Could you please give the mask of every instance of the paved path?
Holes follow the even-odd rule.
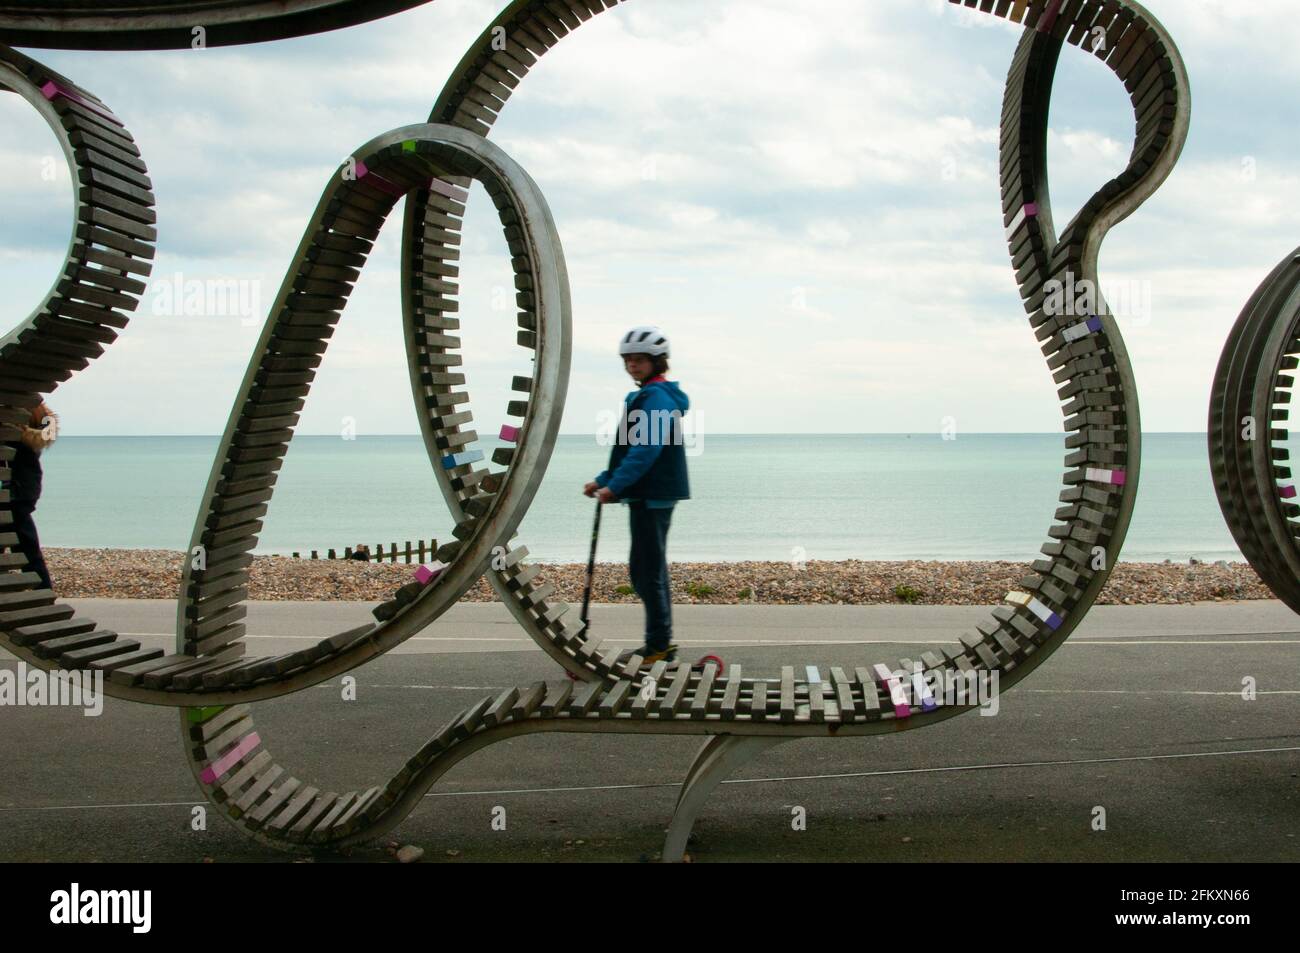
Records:
[[[772,749],[719,789],[698,823],[697,860],[1300,860],[1300,620],[1278,601],[1231,604],[1094,608],[1065,648],[1002,700],[996,718],[968,714],[926,730],[876,738],[796,741]],[[102,716],[88,719],[77,709],[0,708],[0,860],[110,860],[281,859],[246,841],[213,814],[206,831],[191,831],[191,808],[201,802],[180,754],[174,711],[108,700]],[[393,836],[426,847],[428,860],[637,859],[657,853],[680,779],[699,739],[545,734],[499,743],[456,767]],[[402,648],[357,670],[357,700],[343,702],[338,681],[257,706],[258,722],[274,754],[296,773],[344,790],[386,779],[435,730],[466,704],[497,688],[555,676],[555,667],[521,633],[500,604],[461,604]],[[713,649],[753,674],[776,673],[782,663],[863,664],[950,642],[988,613],[982,607],[677,606],[678,641],[702,653]],[[274,654],[366,620],[367,604],[257,603],[250,608],[251,652]],[[144,643],[171,646],[174,604],[163,601],[71,600],[81,612]],[[592,612],[599,636],[632,646],[639,636],[640,607],[599,605]],[[495,807],[505,807],[506,831],[491,829]],[[1256,701],[1240,696],[1247,676],[1258,684]],[[791,828],[797,807],[807,813],[806,831]],[[1106,831],[1091,830],[1098,808],[1105,808]],[[353,859],[383,857],[377,850],[360,850]]]

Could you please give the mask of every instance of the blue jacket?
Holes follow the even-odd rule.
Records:
[[[625,400],[623,426],[611,451],[608,468],[595,478],[597,485],[609,488],[619,499],[643,499],[649,501],[670,501],[690,498],[681,417],[689,411],[690,400],[675,381],[655,381],[629,394]]]

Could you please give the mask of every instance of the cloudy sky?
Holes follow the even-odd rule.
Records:
[[[615,349],[619,334],[632,324],[659,323],[673,337],[674,369],[707,432],[937,432],[949,416],[963,432],[1058,432],[1062,422],[1052,383],[1017,297],[999,221],[997,142],[1003,83],[1019,31],[940,0],[633,0],[589,23],[544,58],[505,110],[493,138],[529,171],[545,192],[561,231],[574,293],[574,355],[563,432],[588,434],[628,388]],[[157,53],[28,52],[98,94],[127,122],[148,163],[159,201],[160,241],[152,288],[125,334],[103,357],[54,395],[67,434],[220,433],[269,306],[323,187],[341,159],[390,128],[424,121],[445,78],[502,0],[437,0],[422,8],[339,33],[241,48]],[[1177,170],[1147,206],[1112,232],[1101,253],[1102,280],[1130,293],[1120,321],[1136,370],[1146,431],[1204,431],[1210,379],[1227,331],[1255,286],[1300,241],[1299,64],[1288,0],[1147,0],[1181,48],[1193,83],[1193,132]],[[345,312],[303,416],[300,433],[336,433],[349,417],[361,433],[416,433],[401,339],[398,275],[400,216],[393,216]],[[70,186],[65,169],[47,180],[55,139],[24,101],[0,96],[0,281],[0,329],[13,328],[44,295],[61,261],[69,235]],[[1055,218],[1060,224],[1125,163],[1132,145],[1132,114],[1119,83],[1100,63],[1072,48],[1064,51],[1053,103],[1050,150]],[[484,194],[477,189],[467,222],[462,333],[475,415],[495,427],[512,374],[528,370],[499,290],[510,282],[506,250]],[[220,313],[170,292],[200,281],[240,281],[246,297]]]

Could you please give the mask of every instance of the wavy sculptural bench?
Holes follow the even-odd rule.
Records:
[[[182,583],[175,654],[148,649],[73,615],[9,554],[0,591],[0,645],[36,666],[103,669],[109,695],[178,708],[190,764],[206,796],[239,828],[264,843],[294,849],[344,846],[375,837],[401,821],[435,782],[460,760],[501,739],[541,731],[700,735],[708,738],[685,777],[663,856],[680,860],[693,820],[714,787],[745,760],[783,740],[877,734],[926,726],[972,708],[926,691],[927,680],[995,679],[1010,688],[1056,650],[1073,631],[1107,581],[1130,522],[1140,468],[1140,424],[1132,370],[1118,328],[1099,294],[1087,314],[1059,304],[1059,287],[1097,281],[1098,249],[1110,228],[1137,209],[1170,174],[1187,136],[1190,105],[1186,71],[1166,31],[1139,4],[1114,0],[986,0],[964,4],[1024,26],[1006,85],[1000,149],[1003,224],[1023,304],[1062,401],[1066,452],[1060,504],[1032,572],[957,649],[886,664],[831,667],[827,678],[792,665],[773,678],[643,663],[588,639],[513,537],[549,461],[567,390],[571,315],[567,277],[558,235],[539,188],[486,136],[514,91],[547,51],[614,3],[597,0],[518,0],[503,11],[467,52],[438,99],[428,122],[382,135],[351,155],[323,193],[274,305],[231,414],[205,493]],[[376,621],[283,656],[249,658],[244,644],[249,566],[281,465],[326,346],[382,224],[403,196],[402,300],[410,382],[433,472],[456,523],[455,539],[437,550],[438,568],[396,593]],[[448,723],[388,782],[342,794],[301,780],[275,760],[253,718],[251,703],[296,691],[353,669],[428,627],[484,573],[519,624],[578,683],[562,677],[485,696]],[[0,424],[15,424],[23,407],[96,357],[125,324],[152,254],[153,201],[145,168],[121,122],[88,94],[6,48],[0,81],[35,103],[61,137],[78,182],[78,232],[58,291],[3,344]],[[511,444],[484,464],[460,364],[457,309],[460,233],[471,181],[481,182],[497,206],[515,274],[518,343],[532,363],[532,374],[515,378],[501,433]],[[1092,53],[1124,83],[1135,113],[1135,144],[1128,167],[1096,193],[1059,235],[1053,224],[1046,165],[1047,123],[1055,66],[1067,44]],[[112,47],[112,33],[84,41]]]

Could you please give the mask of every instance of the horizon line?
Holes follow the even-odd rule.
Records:
[[[791,431],[774,432],[737,432],[708,434],[704,436],[825,436],[943,436],[939,431],[872,431],[868,432],[848,431],[805,432]],[[223,433],[150,433],[106,434],[84,433],[60,435],[73,438],[142,438],[192,437],[221,438]],[[1072,431],[968,431],[957,436],[1064,436]],[[1154,431],[1142,430],[1141,435],[1189,435],[1208,436],[1208,431]],[[358,435],[350,439],[385,437],[420,437],[419,432]],[[309,437],[329,437],[341,439],[340,434],[332,432],[316,433],[295,433],[294,436]],[[559,433],[556,437],[594,437],[598,434],[589,432]]]

